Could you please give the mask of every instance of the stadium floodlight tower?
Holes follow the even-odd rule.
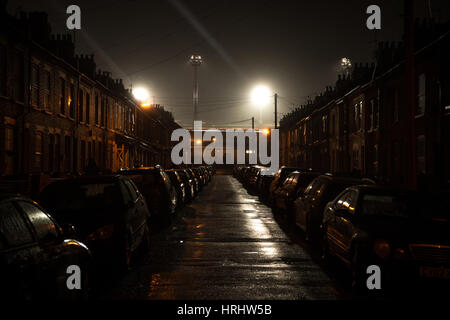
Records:
[[[194,75],[193,96],[193,121],[197,120],[197,116],[198,98],[198,67],[202,64],[203,60],[202,61],[202,56],[195,54],[191,55],[189,60],[190,64],[194,67]]]

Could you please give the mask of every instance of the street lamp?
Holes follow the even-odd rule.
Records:
[[[251,99],[254,104],[259,106],[260,110],[260,124],[262,124],[262,107],[270,102],[270,98],[272,97],[271,91],[267,86],[261,85],[257,85],[259,86],[254,87],[251,92]],[[275,92],[274,97],[275,119],[275,130],[277,127],[277,100],[278,96]]]
[[[194,67],[194,75],[193,96],[193,120],[195,121],[197,116],[198,96],[198,77],[197,72],[198,74],[197,68],[201,65],[203,61],[201,56],[199,55],[191,55],[189,60],[190,64]]]
[[[138,101],[140,106],[143,107],[149,107],[151,106],[150,99],[150,94],[148,90],[142,87],[139,87],[132,90],[132,93],[135,99]]]

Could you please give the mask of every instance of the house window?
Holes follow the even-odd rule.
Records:
[[[86,93],[86,106],[85,117],[85,121],[88,125],[90,122],[90,94]]]
[[[417,92],[418,92],[417,98],[416,115],[420,115],[424,114],[425,110],[426,102],[426,77],[424,73],[423,73],[419,75],[418,80],[418,88]]]
[[[426,156],[426,151],[425,136],[421,135],[417,137],[416,151],[417,157],[417,172],[423,174],[426,172],[426,160],[425,162]]]
[[[95,124],[99,125],[98,113],[99,115],[99,98],[97,93],[95,96],[95,104],[94,108]]]
[[[39,131],[37,133],[36,131],[36,136],[34,152],[35,158],[35,167],[41,170],[42,170],[43,160],[43,133]]]
[[[2,96],[6,96],[7,94],[7,54],[6,47],[1,45],[0,46],[0,95]]]
[[[40,103],[39,98],[40,87],[39,78],[39,67],[36,65],[32,65],[31,74],[31,101],[32,105],[38,108],[39,108]]]
[[[116,129],[118,128],[118,107],[117,102],[114,106],[113,117],[113,121],[114,125],[113,128]]]
[[[79,91],[78,102],[78,121],[81,122],[83,121],[84,117],[83,115],[84,111],[84,94],[83,90],[80,89]]]
[[[373,130],[377,129],[379,124],[379,111],[378,100],[372,99],[370,101],[370,129]]]
[[[354,115],[355,127],[355,131],[360,131],[362,128],[362,101],[359,101],[361,102],[355,104],[354,107]]]
[[[106,98],[102,98],[104,99],[101,99],[101,103],[100,118],[100,124],[103,128],[105,125],[105,112]]]
[[[66,96],[65,79],[62,78],[62,76],[59,80],[60,85],[59,96],[59,103],[60,113],[64,115],[65,113],[65,106]]]
[[[44,110],[49,111],[50,111],[51,107],[51,85],[50,72],[48,71],[44,71],[43,74],[43,97],[44,101],[43,102],[44,106]]]
[[[326,133],[326,128],[327,130],[326,126],[327,120],[327,116],[325,115],[323,116],[322,117],[322,132],[325,133]]]
[[[75,91],[73,83],[72,85],[71,83],[70,88],[68,100],[69,114],[70,118],[75,118],[75,112],[74,97],[74,93]]]

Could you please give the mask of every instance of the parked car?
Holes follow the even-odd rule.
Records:
[[[206,184],[208,184],[211,180],[211,174],[207,169],[206,167],[203,166],[199,167],[199,168],[205,177],[206,179]]]
[[[399,276],[406,275],[411,262],[410,248],[415,255],[419,252],[425,255],[427,250],[444,258],[442,261],[448,269],[448,249],[440,250],[430,249],[422,244],[415,247],[416,241],[436,239],[434,234],[424,231],[424,226],[418,212],[418,195],[407,190],[393,189],[371,185],[360,185],[347,188],[332,201],[326,205],[322,226],[323,230],[323,237],[322,250],[325,261],[331,256],[336,257],[351,269],[353,278],[353,283],[362,288],[365,283],[367,265],[378,265],[384,274],[385,282],[389,283],[392,275]]]
[[[194,182],[196,195],[201,191],[202,185],[201,181],[197,173],[196,175],[193,170],[190,168],[186,168],[188,169],[185,169],[191,178]]]
[[[175,169],[179,176],[182,180],[184,184],[185,190],[186,200],[188,201],[192,201],[195,197],[196,193],[195,192],[195,183],[194,181],[186,171],[185,169]]]
[[[269,187],[269,192],[268,203],[271,204],[273,203],[275,190],[279,188],[285,180],[289,174],[290,173],[294,171],[299,171],[300,169],[299,168],[282,166],[277,172]]]
[[[252,166],[247,170],[246,175],[244,182],[244,186],[251,192],[256,192],[256,183],[258,179],[258,177],[261,173],[261,170],[265,167],[259,166]]]
[[[320,226],[322,222],[324,209],[326,204],[333,199],[346,188],[354,185],[365,184],[374,184],[373,180],[343,177],[326,174],[316,177],[297,198],[294,202],[293,211],[295,223],[300,229],[304,231],[307,240],[321,240],[320,233]]]
[[[273,208],[277,211],[281,210],[289,215],[293,212],[292,211],[293,203],[300,192],[301,194],[311,181],[319,175],[319,173],[311,172],[306,172],[292,171],[287,177],[283,183],[279,188],[274,191],[274,195]]]
[[[96,272],[103,268],[113,266],[120,270],[127,269],[130,264],[131,258],[141,245],[149,247],[149,233],[148,220],[150,215],[144,198],[131,179],[117,175],[103,175],[101,176],[84,176],[57,181],[50,184],[43,189],[38,198],[43,207],[53,214],[54,218],[61,224],[70,224],[74,226],[76,231],[75,237],[87,245],[91,249]]]
[[[134,169],[124,170],[120,172],[123,175],[128,176],[135,182],[145,199],[152,218],[150,222],[169,226],[175,214],[177,206],[177,193],[169,177],[163,169],[159,166],[154,167],[142,167]]]
[[[259,199],[263,202],[267,203],[267,202],[269,195],[269,190],[271,183],[275,177],[275,175],[273,174],[264,174],[266,175],[261,175],[259,176],[258,185],[258,193]]]
[[[177,194],[177,199],[178,209],[182,207],[186,201],[186,194],[184,182],[175,169],[168,169],[170,170],[165,170],[171,181],[173,186],[175,187]]]
[[[58,223],[42,208],[35,202],[24,196],[0,194],[0,287],[2,299],[20,299],[71,298],[75,295],[86,296],[88,289],[88,266],[90,262],[91,254],[86,245],[72,238],[69,232],[71,228],[67,229],[65,234]],[[81,290],[68,290],[66,283],[67,279],[67,268],[71,265],[80,266],[82,279]]]
[[[198,167],[194,167],[190,169],[193,173],[198,179],[200,184],[200,191],[207,183],[206,178],[202,171]]]

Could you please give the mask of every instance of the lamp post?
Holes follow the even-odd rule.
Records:
[[[200,65],[201,65],[203,61],[201,56],[199,55],[191,55],[189,60],[190,64],[194,67],[194,75],[193,96],[193,121],[195,121],[197,116],[198,98],[198,70],[197,70]]]

